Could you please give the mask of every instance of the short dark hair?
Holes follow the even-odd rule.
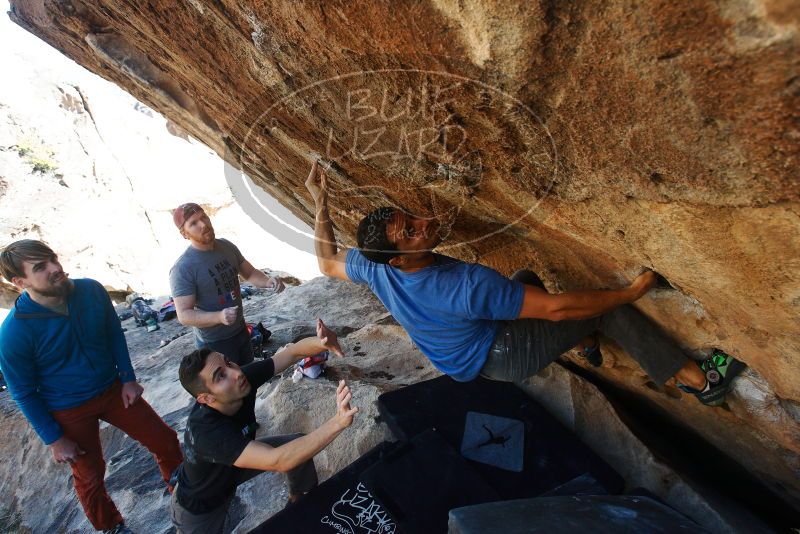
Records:
[[[0,254],[0,274],[11,283],[13,277],[19,277],[24,278],[25,274],[23,265],[25,261],[36,262],[53,258],[56,256],[55,252],[47,245],[43,241],[28,239],[24,239],[13,242],[5,247]]]
[[[200,375],[200,373],[205,366],[208,356],[214,352],[211,348],[201,348],[190,353],[182,358],[179,369],[179,379],[185,390],[195,397],[201,393],[207,393],[209,391]]]
[[[370,213],[361,220],[358,227],[356,235],[357,243],[361,253],[368,259],[376,263],[384,264],[388,264],[391,259],[402,254],[401,252],[397,251],[395,244],[390,242],[387,235],[387,227],[388,223],[392,218],[397,209],[390,207],[382,207]]]

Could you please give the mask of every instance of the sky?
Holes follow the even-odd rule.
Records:
[[[122,108],[127,114],[136,100],[117,86],[84,69],[45,43],[12,22],[8,16],[9,5],[7,0],[0,0],[0,72],[5,73],[0,98],[25,104],[32,121],[36,121],[37,89],[22,83],[15,84],[14,80],[36,80],[38,74],[42,80],[60,80],[91,88],[91,107],[102,110],[106,123],[104,134],[110,146],[139,144],[147,152],[146,157],[119,157],[119,162],[130,175],[142,176],[145,198],[135,199],[147,205],[164,220],[154,225],[164,227],[165,236],[162,240],[170,263],[188,244],[169,225],[169,208],[187,200],[187,189],[201,183],[205,197],[220,198],[226,195],[233,199],[225,179],[224,162],[212,151],[197,141],[188,142],[168,135],[161,144],[170,144],[161,151],[146,143],[153,141],[142,137],[161,135],[166,120],[153,110],[154,118],[142,118],[141,124],[126,124],[125,128],[113,127],[114,120],[131,120],[114,115]],[[299,250],[276,237],[280,232],[262,228],[248,217],[233,201],[232,206],[219,214],[218,237],[232,237],[247,259],[256,266],[285,271],[302,279],[309,279],[320,275],[316,260],[310,250]],[[297,219],[259,188],[248,182],[257,191],[262,202],[303,232],[313,233],[312,229]],[[165,291],[164,277],[160,272],[158,277],[144,278],[155,280],[144,292],[156,295]],[[101,232],[103,228],[95,228],[94,232]],[[88,276],[92,273],[78,273]]]

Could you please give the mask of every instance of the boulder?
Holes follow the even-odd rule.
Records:
[[[798,508],[800,504],[799,402],[800,314],[798,141],[797,112],[800,102],[798,9],[794,0],[615,4],[428,0],[412,3],[347,4],[266,2],[250,5],[230,1],[150,2],[146,8],[134,0],[11,1],[11,19],[91,71],[112,81],[213,149],[237,170],[227,177],[244,209],[258,217],[244,174],[307,224],[315,211],[302,183],[313,160],[321,157],[331,179],[331,213],[341,241],[350,245],[356,224],[369,209],[389,204],[444,220],[445,253],[489,265],[507,274],[526,266],[538,271],[550,291],[622,286],[645,266],[661,273],[671,285],[636,304],[696,356],[720,347],[751,366],[723,408],[707,409],[673,390],[657,388],[622,354],[594,373],[656,404],[718,446]]]

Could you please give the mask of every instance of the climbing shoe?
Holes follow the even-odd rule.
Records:
[[[588,361],[592,366],[596,367],[600,367],[603,362],[603,357],[600,350],[599,337],[596,333],[593,337],[594,343],[592,347],[585,347],[579,351],[580,355]]]
[[[710,406],[718,406],[722,404],[734,378],[746,367],[744,363],[715,348],[710,357],[697,363],[705,375],[707,383],[703,390],[698,390],[678,383],[679,388],[686,392],[693,394],[703,403]]]

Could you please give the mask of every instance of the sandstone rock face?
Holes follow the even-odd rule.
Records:
[[[534,267],[552,291],[584,287],[617,287],[645,266],[659,271],[673,286],[640,300],[639,307],[694,353],[718,346],[750,365],[724,409],[707,409],[673,389],[653,386],[634,363],[610,346],[602,377],[648,397],[718,445],[796,505],[800,505],[800,312],[800,188],[798,184],[800,87],[797,3],[790,0],[619,4],[429,0],[424,2],[355,4],[207,1],[184,2],[109,0],[100,1],[12,1],[11,18],[82,65],[121,86],[224,157],[307,223],[314,211],[302,184],[311,161],[320,156],[331,169],[333,217],[346,244],[362,214],[379,205],[392,204],[447,220],[448,254],[494,266],[507,274],[520,267]]]
[[[646,488],[659,496],[666,502],[712,531],[721,532],[767,532],[771,531],[762,521],[729,499],[710,491],[702,479],[676,470],[645,444],[629,428],[606,397],[594,386],[559,365],[550,366],[526,382],[523,387],[526,392],[548,409],[556,418],[577,435],[624,477],[628,491],[636,487]]]

